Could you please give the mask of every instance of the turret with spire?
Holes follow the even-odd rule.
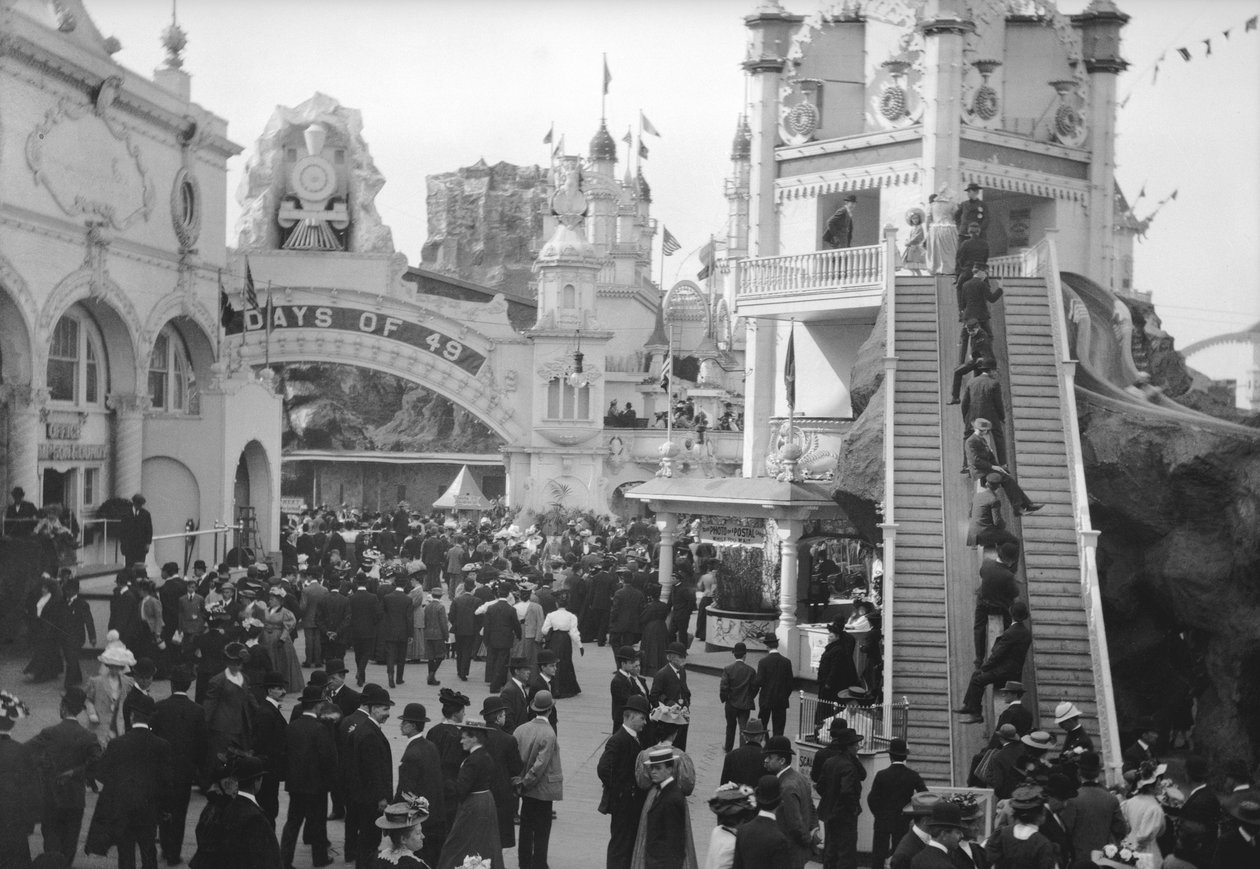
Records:
[[[154,71],[154,82],[186,102],[191,100],[191,76],[183,70],[183,60],[182,53],[188,42],[187,32],[179,25],[177,18],[177,8],[173,0],[171,22],[161,33],[161,42],[166,53],[163,65]]]

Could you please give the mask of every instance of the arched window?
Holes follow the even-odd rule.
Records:
[[[87,316],[73,310],[64,315],[55,326],[50,347],[46,376],[50,397],[54,401],[91,405],[99,404],[107,388],[103,349],[100,337],[95,325]]]
[[[191,359],[183,340],[176,330],[168,325],[162,329],[155,341],[149,364],[149,394],[153,410],[175,413],[195,414],[199,412],[199,401]]]
[[[574,285],[570,284],[566,284],[562,289],[561,307],[569,309],[577,307],[576,292]]]

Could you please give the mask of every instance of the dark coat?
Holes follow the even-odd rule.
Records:
[[[668,706],[679,704],[690,708],[691,702],[691,693],[687,683],[685,668],[676,673],[671,665],[667,664],[658,670],[654,677],[649,695],[650,705],[654,707],[663,703]]]
[[[348,635],[350,624],[350,606],[348,597],[337,592],[331,591],[321,598],[316,606],[316,625],[318,629],[326,634],[333,634],[344,640]]]
[[[385,596],[382,602],[383,616],[380,626],[382,639],[387,642],[404,642],[411,638],[415,627],[414,609],[415,605],[413,599],[405,592],[396,588]]]
[[[522,635],[521,625],[513,606],[503,598],[490,604],[484,615],[484,639],[487,649],[509,649]]]
[[[287,725],[285,740],[287,770],[284,777],[287,792],[310,795],[326,793],[334,787],[338,765],[338,751],[330,728],[314,716],[300,715]]]
[[[1015,621],[998,637],[980,669],[983,673],[992,674],[1002,681],[1017,681],[1021,679],[1026,656],[1032,641],[1031,633],[1023,621]]]
[[[791,662],[778,652],[770,652],[758,662],[757,668],[761,710],[787,708],[794,686],[794,676]]]
[[[375,594],[365,589],[353,591],[349,598],[350,623],[349,630],[351,638],[357,640],[363,640],[374,639],[377,635],[380,623],[383,616],[383,609],[380,598]]]
[[[724,783],[733,782],[755,787],[760,778],[766,774],[763,762],[762,746],[756,743],[750,743],[731,750],[724,759],[720,781]]]
[[[964,390],[961,399],[961,410],[965,424],[970,427],[976,418],[985,418],[996,425],[1005,422],[1005,411],[1001,385],[995,376],[986,375],[971,378]]]
[[[353,714],[359,708],[361,694],[343,682],[341,687],[328,698],[335,704],[341,712],[343,720]]]
[[[846,751],[841,751],[826,761],[818,778],[817,787],[820,797],[817,811],[819,819],[823,821],[856,817],[861,811],[860,797],[866,773],[860,762]]]
[[[639,695],[647,699],[649,694],[645,681],[639,676],[629,676],[619,669],[612,677],[610,685],[612,721],[615,728],[621,728],[624,707],[631,696]]]
[[[758,691],[757,672],[742,659],[737,659],[723,669],[719,687],[719,697],[720,701],[740,710],[752,710],[755,706],[755,699]]]
[[[611,611],[614,588],[615,584],[612,575],[606,571],[600,570],[593,574],[590,579],[589,590],[587,601],[587,608],[591,610],[604,611]]]
[[[225,804],[222,810],[220,833],[218,837],[226,843],[221,859],[215,863],[225,869],[275,869],[280,866],[281,856],[272,821],[268,819],[259,806],[245,796],[237,795]],[[195,862],[192,869],[203,869]]]
[[[973,277],[963,283],[961,290],[962,321],[973,319],[983,323],[990,319],[989,303],[995,302],[1002,298],[1004,291],[999,287],[995,289],[991,288],[989,280]]]
[[[964,444],[968,467],[979,476],[987,475],[995,466],[1000,465],[995,455],[978,431],[967,438]]]
[[[96,766],[102,754],[102,749],[97,737],[74,719],[64,719],[58,723],[42,730],[25,745],[31,760],[37,764],[42,774],[44,786],[45,810],[52,808],[82,808],[85,804],[85,786],[89,776],[95,778]],[[17,770],[4,770],[0,776],[13,775],[14,782],[28,789],[31,778],[23,777]],[[20,817],[23,813],[0,803],[0,812],[15,810]]]
[[[523,763],[516,740],[509,734],[495,727],[490,727],[485,752],[493,761],[494,768],[490,788],[497,810],[501,847],[509,848],[515,846],[514,816],[516,812],[516,798],[511,781],[513,777],[519,777],[523,771]]]
[[[1136,739],[1133,743],[1122,752],[1123,770],[1127,771],[1138,768],[1145,761],[1150,761],[1155,762],[1157,759],[1151,748],[1144,747]]]
[[[1009,705],[1001,712],[995,725],[995,730],[1008,723],[1012,724],[1020,736],[1025,735],[1034,729],[1034,715],[1021,701]]]
[[[477,634],[478,628],[475,610],[482,604],[471,592],[462,592],[453,599],[450,606],[449,619],[453,633],[457,636],[472,636]]]
[[[645,859],[645,869],[681,869],[686,859],[687,815],[685,800],[677,781],[671,781],[659,789],[656,797],[646,814]]]
[[[854,220],[846,208],[841,206],[828,220],[822,240],[827,247],[833,249],[851,247],[854,228]]]
[[[248,682],[243,688],[227,680],[222,671],[209,679],[204,704],[208,731],[235,737],[241,745],[248,747],[252,738],[253,722],[257,712],[257,701],[248,689]]]
[[[921,775],[908,767],[903,763],[893,763],[876,774],[867,795],[867,805],[876,820],[892,825],[901,817],[903,808],[909,803],[913,794],[927,790]]]
[[[201,767],[207,752],[207,727],[205,710],[184,694],[175,694],[157,703],[151,726],[154,733],[170,744],[174,763],[173,780],[178,785],[189,785],[198,781]]]
[[[519,685],[514,678],[509,678],[499,693],[500,697],[507,706],[507,712],[503,726],[505,731],[510,733],[527,718],[527,704],[526,690]]]
[[[603,786],[603,796],[600,806],[610,814],[633,814],[636,818],[642,806],[644,795],[635,782],[635,765],[638,754],[644,748],[639,737],[633,735],[623,727],[619,727],[607,740],[597,766],[597,774]]]
[[[941,850],[937,847],[931,846],[925,846],[911,859],[910,864],[911,869],[956,869],[956,865],[951,858],[951,854]]]
[[[537,693],[541,690],[546,690],[555,695],[557,689],[555,685],[555,678],[549,682],[539,673],[535,673],[531,678],[526,686],[527,700],[531,703]],[[558,730],[558,721],[557,704],[553,703],[546,719],[551,725],[553,730]],[[529,718],[527,712],[524,718]],[[518,725],[524,721],[517,722]]]
[[[959,226],[959,232],[965,237],[960,242],[956,253],[955,274],[959,276],[960,281],[971,277],[969,267],[978,264],[987,264],[990,254],[990,248],[983,236],[974,239],[965,236],[966,230],[966,225]]]
[[[88,853],[103,854],[111,844],[117,844],[119,831],[126,824],[155,825],[172,792],[172,755],[169,743],[154,734],[145,726],[137,726],[108,744],[97,768],[97,777],[104,784],[92,820],[88,837],[91,847]]]
[[[889,860],[889,869],[909,869],[914,857],[926,847],[924,842],[920,838],[912,827],[903,836],[896,846]]]
[[[792,869],[791,846],[787,838],[775,820],[759,814],[754,818],[738,827],[736,831],[736,844],[733,869]]]
[[[631,585],[624,585],[613,594],[611,605],[609,630],[613,633],[640,633],[640,617],[645,601],[645,596],[643,592]]]
[[[90,610],[90,604],[83,598],[76,595],[72,601],[68,601],[64,612],[62,629],[64,642],[71,645],[83,645],[85,638],[92,646],[96,645],[97,635],[94,620]]]
[[[1019,591],[1016,575],[1010,566],[998,560],[986,559],[979,570],[980,582],[977,592],[977,602],[990,608],[1007,611],[1018,597]]]
[[[399,764],[396,798],[402,800],[402,795],[408,793],[428,799],[430,812],[429,821],[442,823],[446,815],[444,780],[440,752],[436,745],[422,736],[409,740]]]
[[[120,529],[120,549],[128,563],[141,562],[152,542],[153,532],[152,516],[147,509],[140,507],[129,511],[122,519]]]
[[[842,633],[838,639],[828,642],[822,654],[818,667],[818,695],[820,700],[836,700],[841,692],[859,683],[854,658],[855,640],[849,633]]]
[[[286,740],[288,722],[276,706],[269,700],[265,700],[260,703],[255,722],[253,749],[264,761],[266,773],[282,780],[287,771]]]
[[[391,751],[388,740],[379,726],[366,718],[352,724],[347,730],[347,763],[343,766],[346,772],[345,785],[347,798],[357,804],[374,805],[393,796],[393,768]]]

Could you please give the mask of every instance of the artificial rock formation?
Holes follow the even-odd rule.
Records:
[[[481,159],[476,164],[450,172],[427,176],[428,237],[421,252],[423,266],[519,296],[528,296],[534,256],[531,249],[542,234],[542,216],[547,200],[547,171],[537,166],[522,167],[503,162],[491,166]]]

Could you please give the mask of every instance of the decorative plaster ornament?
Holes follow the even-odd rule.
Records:
[[[818,128],[820,117],[820,112],[815,106],[808,102],[799,102],[789,110],[785,125],[792,136],[807,139],[813,136]]]

